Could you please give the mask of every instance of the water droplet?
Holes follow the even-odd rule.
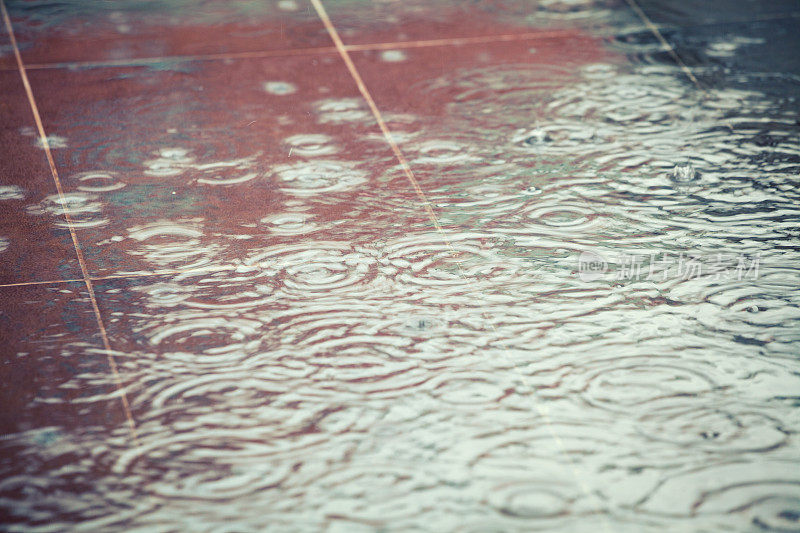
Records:
[[[693,181],[698,177],[699,173],[695,169],[691,163],[687,162],[685,163],[678,163],[672,170],[670,175],[673,181],[683,183]]]
[[[517,142],[524,146],[535,147],[551,142],[552,138],[548,132],[542,129],[535,129],[527,132],[516,138],[516,142]]]

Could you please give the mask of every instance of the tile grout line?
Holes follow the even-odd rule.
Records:
[[[459,255],[442,227],[430,202],[418,182],[405,157],[394,139],[366,85],[360,75],[337,31],[320,0],[310,0],[335,44],[340,55],[364,99],[365,99],[388,144],[401,165],[406,176],[424,205],[425,210],[443,240],[453,256]],[[593,495],[591,489],[580,475],[576,466],[569,457],[566,445],[553,428],[553,423],[547,409],[538,402],[534,401],[534,408],[544,420],[548,431],[561,450],[567,461],[574,477],[584,494],[591,500]],[[534,387],[528,382],[525,376],[511,360],[506,361],[514,368],[520,381],[525,388],[535,391]],[[492,331],[496,333],[497,329],[490,317],[484,311],[483,315]],[[462,279],[467,280],[460,262],[456,259],[456,264]],[[609,531],[607,518],[605,528]]]
[[[142,278],[188,274],[213,273],[237,269],[236,265],[230,265],[221,265],[217,267],[207,267],[188,269],[176,269],[156,271],[150,272],[109,274],[104,276],[90,276],[89,278],[92,282],[99,281],[122,279],[123,280],[132,280]],[[79,278],[75,279],[68,279],[46,280],[8,283],[0,284],[0,288],[19,287],[51,284],[55,285],[81,282],[85,282],[84,278]]]
[[[661,44],[664,51],[668,53],[678,65],[679,67],[690,80],[705,96],[709,95],[708,91],[704,88],[697,78],[688,66],[678,54],[672,45],[668,42],[659,29],[646,14],[641,8],[635,0],[625,0],[631,9],[632,9]]]
[[[407,161],[394,139],[364,82],[354,64],[338,33],[319,0],[311,0],[317,12],[331,37],[340,56],[343,60],[360,93],[367,103],[383,135],[401,166],[405,174],[424,206],[426,212],[439,233],[444,236],[444,232],[433,209],[431,204],[422,190]],[[452,248],[448,239],[447,244]]]
[[[85,284],[87,290],[106,354],[108,363],[113,375],[123,408],[134,443],[138,446],[138,439],[136,427],[127,397],[123,387],[117,365],[113,356],[107,333],[98,304],[91,278],[83,255],[71,217],[66,207],[63,189],[41,118],[17,43],[9,15],[4,0],[0,0],[0,10],[15,56],[19,72],[50,169],[55,186],[59,197],[62,201],[64,215],[82,274],[82,280]]]
[[[248,59],[254,59],[272,57],[285,57],[320,54],[338,54],[338,49],[334,46],[308,48],[292,48],[284,50],[272,50],[208,54],[149,57],[113,60],[83,61],[48,63],[37,63],[25,65],[27,70],[57,69],[62,68],[90,68],[140,66],[163,62],[181,62]],[[570,35],[569,30],[552,30],[544,32],[531,32],[515,34],[506,34],[421,40],[343,45],[349,51],[361,51],[421,48],[443,46],[458,46],[472,44],[485,44],[544,39],[552,39]],[[16,67],[0,67],[0,71],[9,70]]]

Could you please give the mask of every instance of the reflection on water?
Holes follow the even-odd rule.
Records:
[[[800,155],[796,102],[791,93],[777,96],[720,82],[702,93],[658,50],[629,14],[607,2],[541,1],[534,13],[576,23],[595,18],[621,28],[610,47],[631,59],[579,65],[535,65],[516,61],[436,72],[414,83],[415,98],[447,102],[437,120],[386,110],[402,127],[397,138],[445,228],[445,239],[421,216],[411,225],[390,225],[378,211],[417,213],[421,204],[387,203],[382,188],[405,190],[396,165],[371,173],[352,159],[331,129],[275,138],[281,154],[291,149],[292,158],[258,171],[257,155],[208,162],[185,148],[165,147],[137,171],[153,179],[193,179],[199,185],[270,186],[282,201],[258,208],[257,224],[220,231],[213,218],[169,212],[146,224],[132,223],[109,241],[151,269],[199,269],[179,275],[99,282],[97,290],[137,427],[139,443],[132,446],[125,422],[96,418],[17,431],[1,438],[9,476],[0,481],[0,504],[24,530],[261,531],[800,531],[800,478],[797,461],[800,320],[797,174]],[[77,191],[30,205],[31,215],[56,216],[65,208],[80,228],[104,226],[113,192],[127,187],[126,177],[106,168],[76,175]],[[621,276],[617,257],[665,255],[760,257],[758,276]],[[359,98],[313,100],[307,107],[317,124],[348,128],[373,119]],[[341,208],[337,217],[360,228],[342,235],[322,202],[358,193],[376,209],[362,217]],[[107,372],[74,371],[61,388],[92,391],[111,382]],[[118,410],[118,393],[105,391],[80,398],[87,412]],[[578,258],[587,253],[615,272],[581,277]],[[290,99],[303,83],[266,81],[264,92]],[[377,61],[414,66],[414,52],[383,51]],[[23,199],[24,191],[6,187],[1,195]],[[713,40],[709,54],[718,58],[726,48]]]

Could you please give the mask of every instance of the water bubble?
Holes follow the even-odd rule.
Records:
[[[696,180],[699,174],[695,169],[691,163],[687,162],[685,163],[679,163],[675,165],[670,174],[672,180],[681,183],[690,182]]]
[[[525,147],[536,147],[551,142],[552,138],[549,132],[543,129],[534,129],[515,136],[513,142],[517,143]]]

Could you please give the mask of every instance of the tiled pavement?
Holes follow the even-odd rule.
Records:
[[[507,138],[526,134],[505,130],[509,112],[546,115],[547,95],[568,86],[595,65],[624,65],[627,59],[611,45],[603,16],[623,18],[643,32],[647,29],[624,4],[591,2],[585,10],[523,2],[332,2],[324,6],[345,47],[337,46],[312,3],[284,0],[277,2],[174,2],[108,11],[103,3],[9,3],[9,21],[31,87],[27,92],[7,30],[0,45],[3,174],[0,224],[3,363],[3,509],[18,528],[79,525],[88,530],[130,528],[248,530],[310,530],[354,527],[445,530],[529,528],[594,532],[600,523],[615,531],[665,526],[657,518],[643,525],[625,515],[601,519],[610,500],[624,508],[636,495],[607,498],[596,487],[615,477],[563,454],[583,454],[580,423],[614,426],[606,411],[581,413],[579,404],[559,398],[557,421],[530,392],[542,375],[517,371],[528,351],[551,327],[537,317],[536,280],[512,255],[497,257],[483,228],[504,229],[504,220],[492,219],[491,184],[482,178],[508,169]],[[515,160],[509,179],[527,195],[579,185],[560,156]],[[595,230],[585,199],[562,192],[552,210],[544,199],[535,212],[548,227],[538,237],[544,257],[562,253],[549,246],[562,224]],[[490,448],[497,432],[538,446]],[[616,435],[593,442],[604,459],[614,456]],[[705,390],[706,382],[695,376],[682,394]],[[43,143],[32,110],[35,106],[48,141]],[[524,478],[514,475],[514,461],[524,464]]]

